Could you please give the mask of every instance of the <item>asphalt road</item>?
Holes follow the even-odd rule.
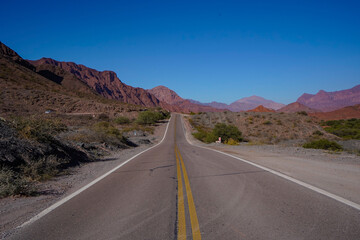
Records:
[[[185,138],[179,114],[172,116],[164,142],[135,158],[100,181],[36,221],[21,228],[11,239],[173,239],[328,239],[360,239],[360,211],[268,172],[219,153],[190,145]]]

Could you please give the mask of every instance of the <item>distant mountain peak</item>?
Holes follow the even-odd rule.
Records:
[[[317,94],[308,94],[306,93],[300,96],[296,101],[308,107],[321,110],[325,112],[336,110],[344,107],[353,105],[360,104],[360,85],[357,85],[350,89],[331,92],[327,92],[321,89]]]
[[[229,107],[230,110],[236,112],[241,111],[245,111],[253,109],[261,105],[266,108],[273,109],[277,110],[278,109],[285,106],[284,104],[278,103],[271,100],[268,100],[264,98],[259,96],[253,95],[253,96],[242,98],[230,104]]]

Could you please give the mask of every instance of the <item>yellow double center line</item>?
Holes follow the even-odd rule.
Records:
[[[185,212],[184,197],[183,184],[181,170],[182,170],[185,185],[186,195],[187,196],[189,212],[192,231],[193,240],[201,240],[201,235],[195,206],[191,189],[187,173],[182,156],[175,141],[175,152],[177,168],[178,190],[178,212],[177,217],[178,215],[177,224],[177,240],[186,240],[186,223]],[[176,120],[175,122],[175,138],[176,136]]]

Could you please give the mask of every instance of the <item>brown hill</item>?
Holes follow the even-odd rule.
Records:
[[[310,113],[314,112],[318,112],[318,110],[312,109],[300,103],[296,102],[292,103],[291,103],[282,108],[278,109],[277,112],[293,113],[303,111]]]
[[[195,112],[216,112],[223,111],[223,109],[218,109],[208,106],[206,106],[194,103],[189,100],[184,99],[180,97],[177,93],[170,89],[164,86],[159,86],[152,89],[147,90],[148,92],[152,94],[161,101],[162,101],[170,105],[178,111],[186,113]]]
[[[44,58],[34,61],[29,62],[38,67],[46,65],[50,65],[58,67],[74,75],[84,83],[91,88],[101,95],[109,99],[113,99],[120,100],[121,102],[138,105],[149,107],[163,107],[172,110],[172,107],[167,104],[162,104],[156,97],[145,90],[141,88],[135,88],[125,84],[118,78],[115,72],[109,71],[103,71],[101,72],[94,69],[89,68],[83,65],[70,62],[62,62],[58,61],[48,58]]]
[[[261,105],[259,105],[259,106],[253,109],[246,111],[249,112],[275,112],[275,110],[267,108]]]
[[[360,120],[360,104],[353,106],[351,106],[343,108],[333,111],[329,112],[324,112],[312,113],[309,115],[317,118],[321,120],[337,120],[344,119],[359,118]]]
[[[315,95],[311,94],[304,94],[296,101],[302,104],[314,109],[318,109],[324,112],[327,112],[339,109],[348,106],[352,106],[360,103],[360,84],[350,89],[332,92],[328,92],[321,90]]]

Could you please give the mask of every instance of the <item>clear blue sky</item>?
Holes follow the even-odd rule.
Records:
[[[360,1],[294,1],[290,0],[282,1],[194,1],[138,1],[134,0],[124,1],[27,1],[7,0],[1,2],[0,27],[0,40],[16,51],[25,59],[38,59],[42,57],[49,57],[63,61],[72,61],[100,70],[114,70],[125,84],[147,89],[160,85],[164,85],[176,91],[181,97],[196,99],[204,102],[217,101],[229,103],[243,97],[257,95],[283,103],[294,102],[303,92],[314,93],[321,89],[332,91],[350,88],[360,83]]]

